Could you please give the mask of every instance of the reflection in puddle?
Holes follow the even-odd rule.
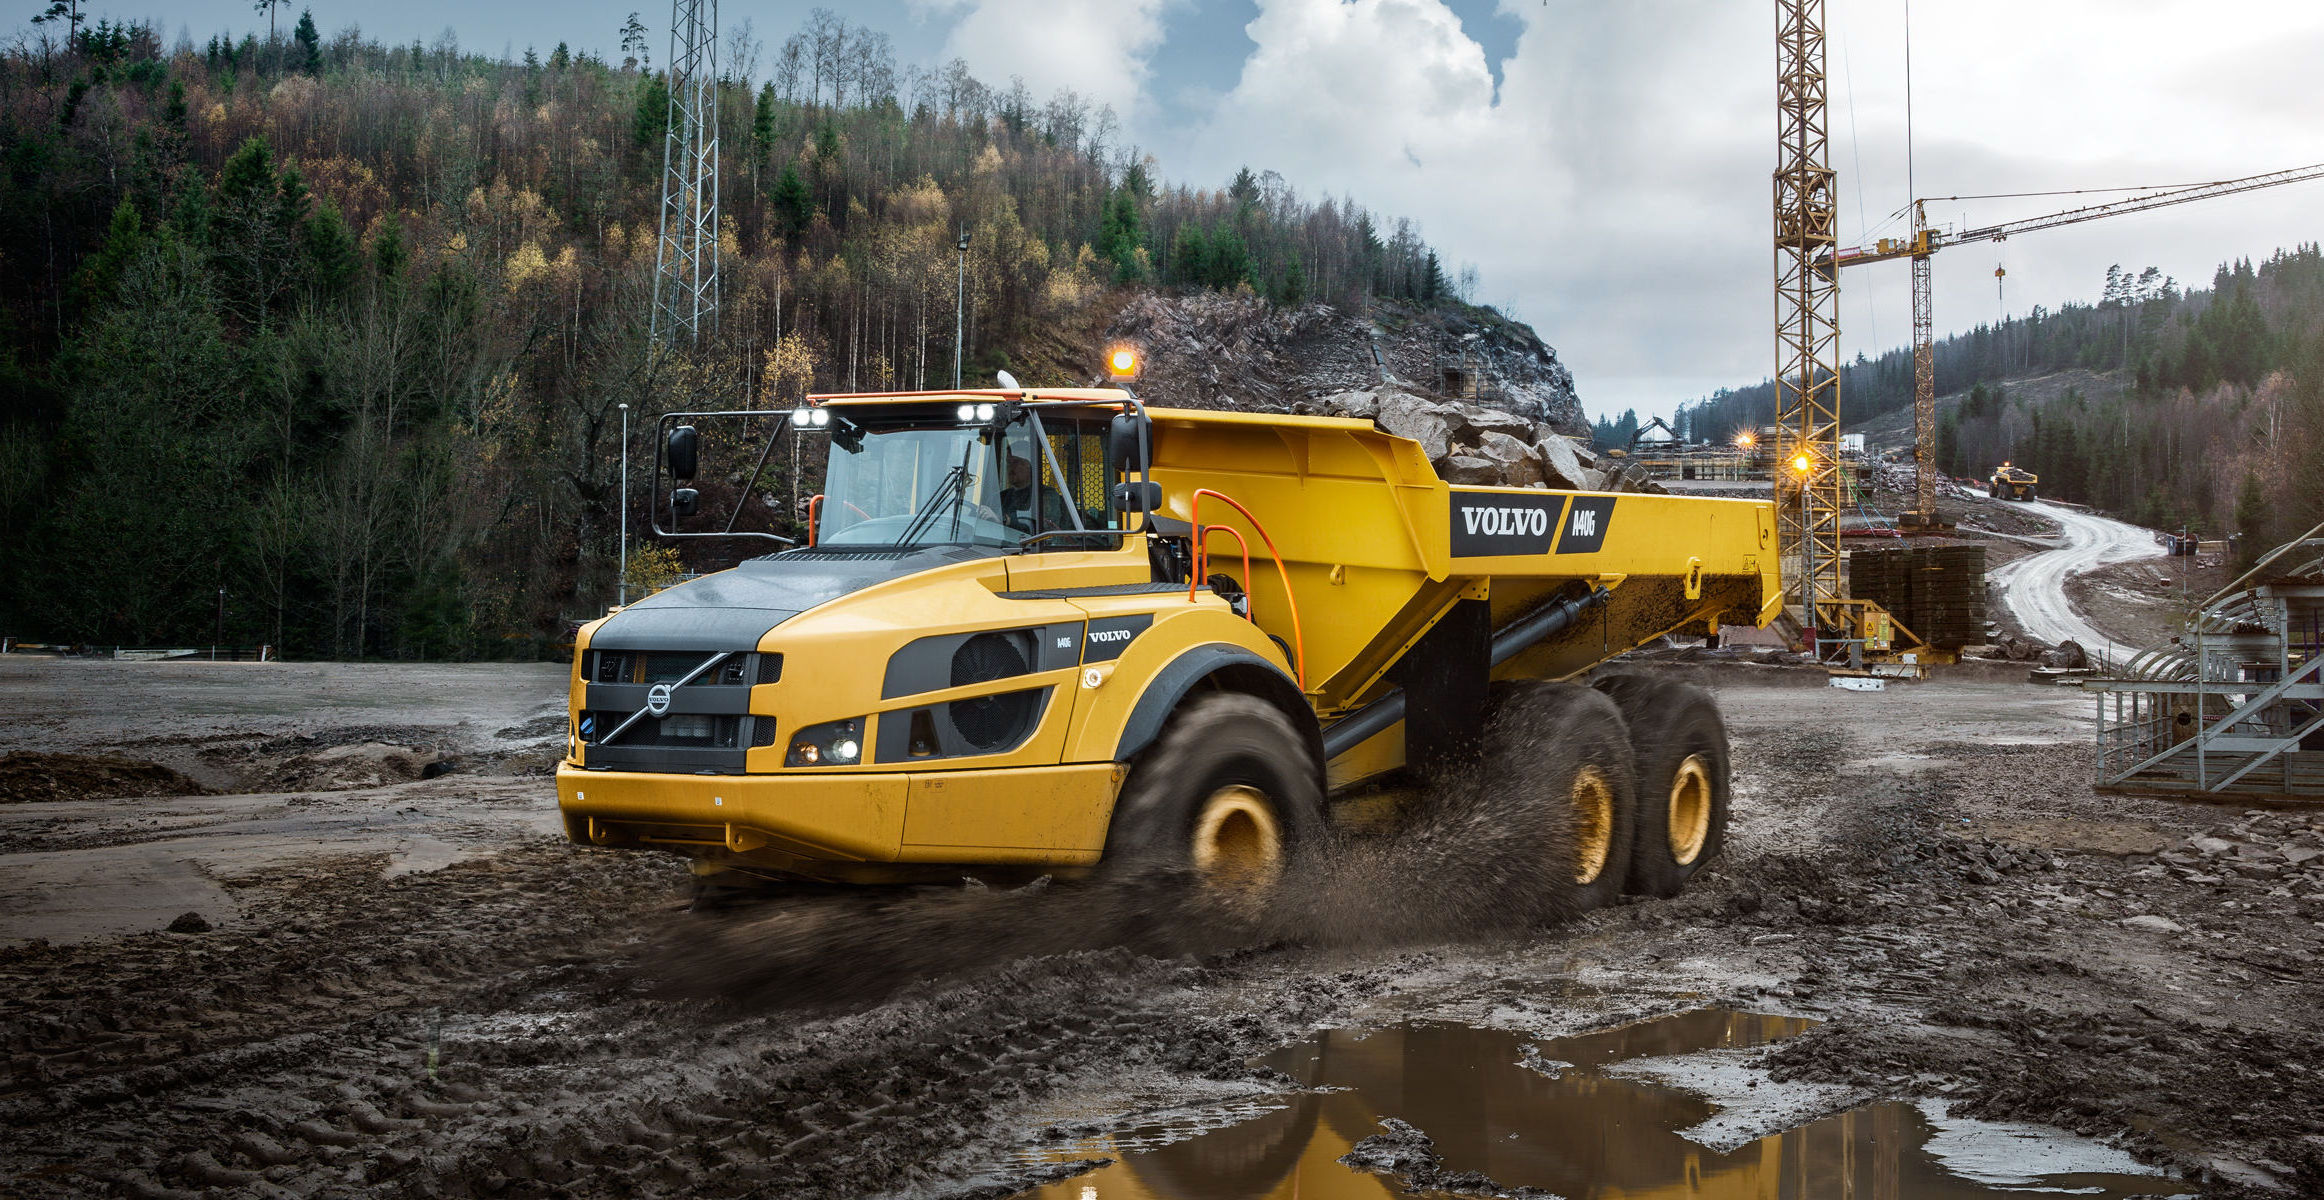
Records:
[[[2121,1153],[2048,1130],[1944,1120],[1938,1107],[1882,1101],[1717,1153],[1678,1135],[1714,1115],[1716,1105],[1687,1093],[1604,1074],[1601,1068],[1626,1060],[1755,1046],[1801,1032],[1813,1023],[1802,1019],[1700,1010],[1570,1038],[1540,1041],[1512,1033],[1441,1024],[1323,1033],[1262,1060],[1316,1090],[1276,1098],[1284,1107],[1187,1138],[1184,1126],[1125,1130],[1119,1135],[1041,1147],[1040,1163],[1118,1155],[1115,1165],[1025,1193],[1023,1200],[1389,1200],[1403,1194],[1399,1180],[1353,1171],[1336,1160],[1389,1116],[1408,1122],[1432,1138],[1446,1170],[1482,1172],[1503,1187],[1534,1186],[1573,1200],[1641,1200],[1645,1198],[1959,1200],[2045,1193],[2107,1198],[2176,1193],[2172,1181],[2143,1173]]]

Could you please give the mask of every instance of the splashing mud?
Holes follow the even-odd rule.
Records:
[[[1553,741],[1529,741],[1485,766],[1443,778],[1393,829],[1363,834],[1335,833],[1295,855],[1263,905],[1202,892],[1184,873],[1152,868],[1114,869],[1075,883],[1044,881],[1009,890],[977,887],[849,894],[715,914],[686,914],[647,967],[671,992],[751,1007],[844,1005],[877,1001],[917,982],[943,979],[1029,957],[1116,946],[1161,958],[1287,943],[1339,947],[1482,939],[1572,917],[1569,836],[1560,807],[1542,804],[1530,788],[1497,782],[1534,777],[1535,757],[1557,754]]]

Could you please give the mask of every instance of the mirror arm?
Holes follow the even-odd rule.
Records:
[[[670,426],[678,419],[704,416],[753,418],[773,415],[777,423],[769,442],[769,451],[782,434],[790,429],[791,413],[785,410],[744,410],[740,411],[668,413],[658,419],[656,429],[656,453],[649,495],[650,528],[654,535],[665,538],[755,538],[773,541],[784,547],[798,546],[798,540],[767,532],[745,531],[691,533],[663,527],[662,492],[660,488]],[[747,488],[735,511],[736,518],[747,499]],[[767,453],[762,452],[762,464]]]

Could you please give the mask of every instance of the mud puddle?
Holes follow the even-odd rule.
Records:
[[[1557,1040],[1427,1021],[1383,1029],[1327,1031],[1261,1059],[1305,1089],[1217,1109],[1183,1113],[1100,1137],[1050,1142],[1019,1160],[1031,1168],[1114,1157],[1114,1164],[1023,1193],[1018,1200],[1348,1200],[1418,1194],[1592,1198],[1651,1196],[1783,1200],[1872,1195],[1897,1200],[1965,1200],[2038,1194],[2113,1198],[2192,1194],[2177,1181],[2151,1173],[2123,1152],[2044,1127],[1952,1119],[1939,1102],[1855,1104],[1833,1090],[1775,1084],[1747,1063],[1750,1048],[1802,1032],[1815,1023],[1803,1018],[1698,1010]]]

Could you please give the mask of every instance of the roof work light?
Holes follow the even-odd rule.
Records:
[[[1139,365],[1136,350],[1127,346],[1118,346],[1107,352],[1106,361],[1108,373],[1112,378],[1123,379],[1135,377]]]

